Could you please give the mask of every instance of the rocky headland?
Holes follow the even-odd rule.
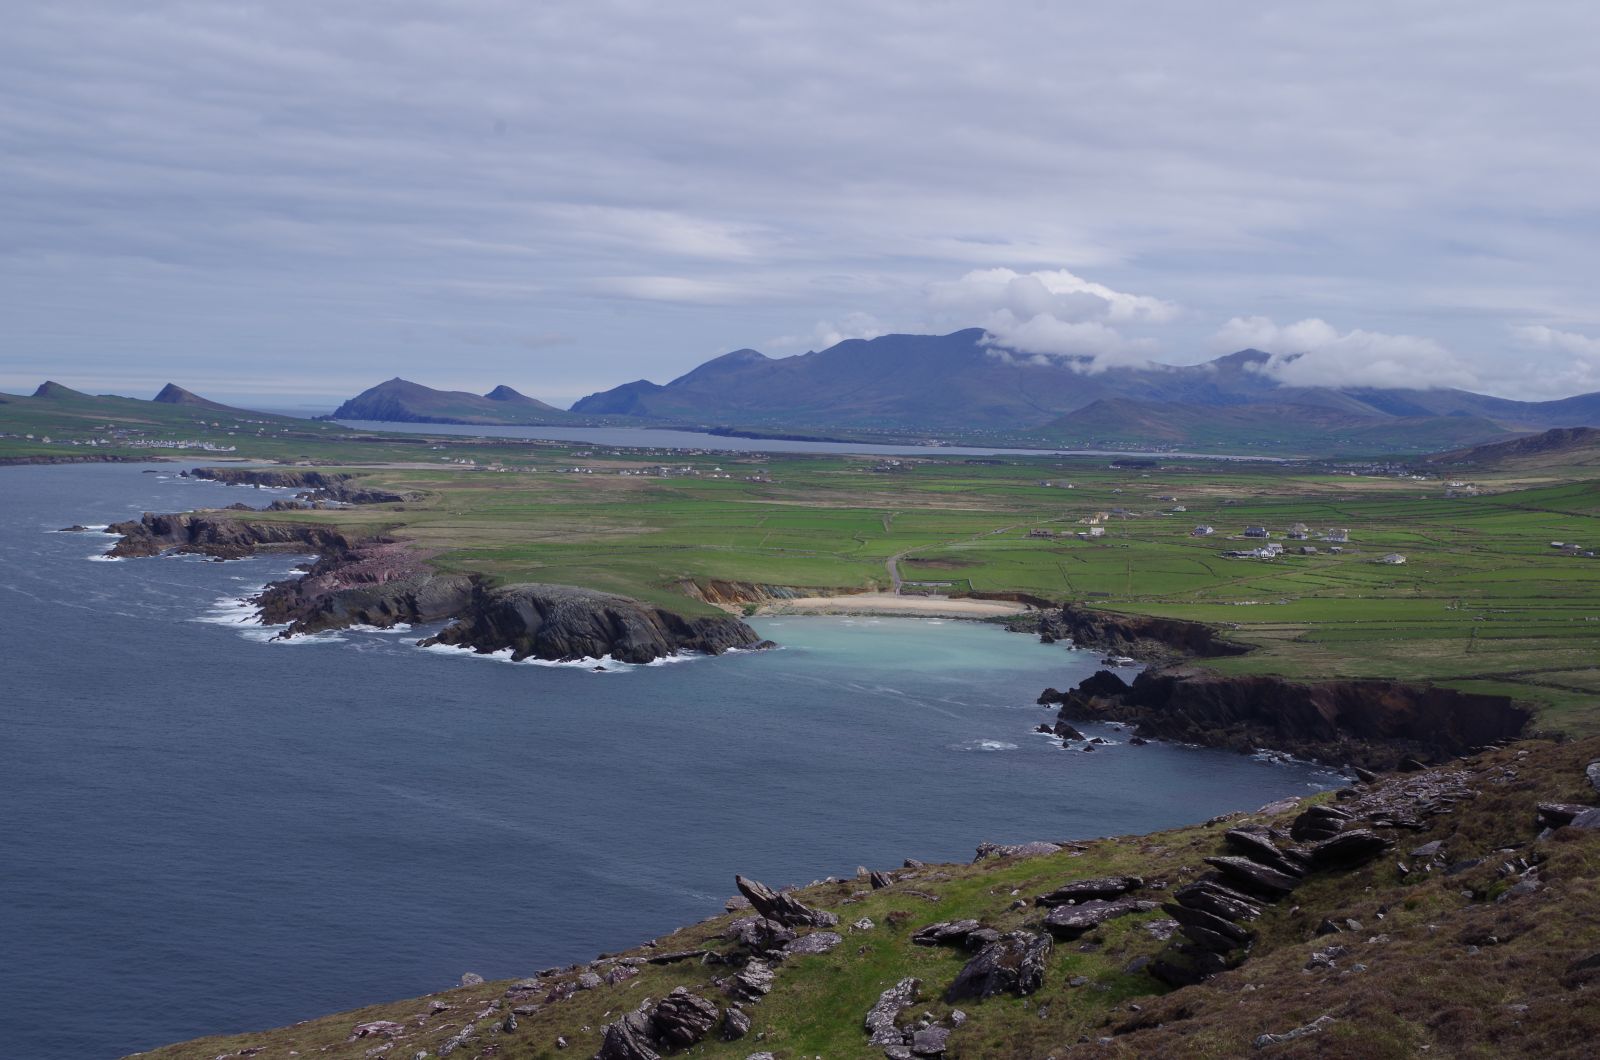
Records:
[[[1266,749],[1338,767],[1392,768],[1404,760],[1434,762],[1525,733],[1533,714],[1505,696],[1471,693],[1425,684],[1388,680],[1301,681],[1277,676],[1220,674],[1204,667],[1198,660],[1246,655],[1252,646],[1229,640],[1224,630],[1198,622],[1100,610],[1071,604],[1022,616],[1007,625],[1014,630],[1037,633],[1045,643],[1062,641],[1135,659],[1149,666],[1130,681],[1105,669],[1067,691],[1044,689],[1037,702],[1060,708],[1054,726],[1039,726],[1071,743],[1085,740],[1074,722],[1115,722],[1131,728],[1133,743],[1164,740],[1250,753]]]
[[[451,624],[425,642],[488,653],[509,650],[513,657],[563,661],[607,657],[626,663],[646,663],[681,653],[713,654],[770,645],[743,622],[728,616],[689,617],[626,597],[572,586],[537,584],[491,585],[478,576],[442,573],[429,564],[428,555],[406,544],[382,538],[354,538],[336,527],[308,521],[251,519],[247,510],[151,514],[107,528],[122,538],[108,554],[125,558],[177,553],[236,559],[266,552],[314,553],[318,558],[299,576],[269,585],[254,599],[264,623],[285,626],[280,636],[291,637],[360,625],[379,627],[447,621]],[[404,496],[351,484],[351,475],[311,470],[201,468],[189,474],[234,484],[303,488],[305,501],[330,500],[347,504],[396,503]]]
[[[1042,705],[1059,705],[1058,725],[1071,729],[1072,722],[1113,721],[1129,725],[1138,738],[1175,741],[1247,752],[1267,748],[1335,766],[1360,765],[1369,768],[1394,768],[1407,759],[1439,761],[1491,743],[1523,735],[1532,714],[1505,696],[1470,693],[1435,686],[1383,680],[1297,681],[1279,677],[1219,675],[1191,665],[1143,671],[1130,684],[1117,674],[1103,669],[1067,693],[1048,688],[1038,699]]]
[[[1089,608],[1070,603],[1058,608],[1046,607],[1013,620],[1007,627],[1015,631],[1037,633],[1044,643],[1069,642],[1078,647],[1125,655],[1141,661],[1155,663],[1199,657],[1222,657],[1242,655],[1252,650],[1251,646],[1228,640],[1224,631],[1203,623]]]
[[[513,659],[578,659],[608,656],[622,663],[644,663],[683,652],[716,655],[730,650],[771,646],[746,624],[732,617],[688,617],[623,596],[566,585],[522,584],[494,587],[474,583],[469,600],[454,622],[423,644],[468,647],[481,652],[509,650]]]

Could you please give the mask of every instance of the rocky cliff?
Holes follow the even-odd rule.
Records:
[[[225,484],[283,488],[297,488],[307,491],[302,498],[310,500],[328,500],[352,504],[399,503],[411,498],[406,494],[352,484],[358,477],[348,473],[301,469],[198,467],[182,474],[186,477],[200,478]]]
[[[1506,697],[1386,680],[1304,682],[1269,676],[1224,676],[1191,667],[1172,667],[1140,673],[1130,685],[1113,672],[1100,671],[1067,693],[1046,689],[1038,702],[1060,705],[1059,722],[1114,721],[1132,725],[1138,737],[1191,743],[1242,751],[1270,748],[1333,765],[1357,764],[1372,768],[1391,768],[1407,757],[1436,761],[1522,734],[1532,715]]]
[[[351,547],[351,542],[340,532],[330,527],[304,523],[276,522],[252,522],[217,513],[195,512],[178,514],[145,513],[142,518],[111,525],[106,532],[123,536],[108,554],[117,557],[149,557],[168,552],[202,554],[224,559],[235,559],[265,551],[342,553]]]
[[[471,601],[457,620],[425,643],[472,648],[483,653],[510,649],[514,659],[570,660],[608,656],[626,663],[645,663],[684,651],[718,655],[730,649],[767,646],[748,625],[729,617],[690,618],[625,597],[571,586],[521,583],[500,588],[475,586]]]
[[[256,600],[263,622],[275,625],[286,624],[285,637],[359,625],[387,628],[397,625],[441,621],[461,615],[473,600],[473,582],[466,576],[440,574],[427,565],[424,556],[404,545],[391,542],[371,542],[324,553],[304,575],[269,585]]]
[[[1251,650],[1250,646],[1227,640],[1219,630],[1206,624],[1182,620],[1098,610],[1070,604],[1055,610],[1045,610],[1019,618],[1008,626],[1015,631],[1037,632],[1044,642],[1070,641],[1079,647],[1114,652],[1146,661],[1168,661],[1190,657],[1219,657],[1241,655]]]
[[[332,526],[295,522],[253,521],[220,513],[198,512],[181,514],[152,514],[108,528],[123,537],[109,554],[121,557],[147,557],[175,551],[232,560],[262,552],[316,552],[320,557],[304,575],[270,585],[255,600],[264,623],[286,625],[285,637],[361,625],[384,627],[449,620],[455,621],[429,642],[488,652],[510,649],[515,657],[565,661],[608,656],[622,662],[643,663],[685,652],[709,654],[768,645],[749,626],[731,617],[691,618],[626,597],[571,586],[528,584],[492,588],[466,575],[441,574],[426,563],[426,556],[397,541],[353,540]]]

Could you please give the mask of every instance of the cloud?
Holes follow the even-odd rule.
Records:
[[[1176,305],[1153,297],[1126,293],[1085,279],[1065,269],[1020,273],[1005,267],[970,271],[956,281],[929,284],[929,303],[936,309],[978,311],[1008,310],[1019,320],[1045,315],[1065,321],[1164,322],[1174,319],[1179,311]]]
[[[1514,340],[1525,349],[1536,352],[1562,355],[1562,360],[1548,359],[1533,373],[1534,385],[1547,397],[1560,397],[1580,393],[1600,391],[1600,339],[1581,333],[1555,329],[1545,325],[1521,325],[1510,328]]]
[[[929,284],[926,303],[934,314],[982,324],[997,355],[1012,360],[1017,354],[1037,360],[1063,358],[1079,371],[1097,372],[1113,366],[1146,364],[1158,346],[1152,339],[1126,336],[1116,325],[1162,324],[1179,317],[1179,306],[1154,297],[1123,292],[1062,269],[1023,273],[1004,267],[970,271],[957,280]]]
[[[1022,356],[1069,357],[1083,367],[1202,352],[1211,323],[1259,305],[1281,320],[1362,319],[1372,331],[1344,335],[1346,361],[1406,335],[1432,335],[1487,382],[1517,392],[1574,376],[1577,352],[1500,329],[1498,321],[1552,322],[1597,335],[1594,187],[1600,179],[1600,140],[1584,134],[1598,85],[1591,50],[1600,22],[1595,5],[1478,5],[1469,17],[1441,19],[1437,6],[1358,0],[1285,14],[1256,6],[1228,16],[1183,0],[1092,7],[1003,0],[980,6],[752,0],[732,19],[709,6],[437,0],[198,4],[188,0],[12,5],[0,43],[0,96],[27,104],[0,108],[0,288],[9,346],[91,375],[147,364],[151,390],[183,363],[215,364],[218,349],[292,379],[405,374],[423,377],[453,351],[471,355],[490,381],[581,387],[600,377],[676,376],[705,354],[778,334],[805,344],[865,332],[850,316],[863,309],[886,329],[982,323]],[[566,333],[574,343],[547,357],[462,346],[453,336],[476,326],[507,334]],[[1435,354],[1414,348],[1384,355],[1403,367]]]
[[[1342,333],[1321,318],[1308,318],[1281,327],[1265,316],[1231,318],[1213,337],[1212,346],[1219,352],[1253,347],[1272,355],[1256,369],[1286,385],[1397,388],[1469,387],[1479,383],[1478,374],[1459,357],[1432,338],[1357,329]]]

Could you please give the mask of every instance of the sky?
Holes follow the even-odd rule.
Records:
[[[0,54],[0,390],[28,390],[46,377],[88,390],[148,396],[169,379],[218,399],[320,407],[391,376],[480,393],[502,382],[556,404],[642,376],[663,382],[724,351],[749,346],[779,357],[875,334],[985,327],[998,351],[1067,360],[1077,369],[1197,361],[1251,345],[1276,355],[1264,369],[1293,385],[1459,386],[1532,400],[1600,389],[1600,143],[1592,123],[1600,108],[1600,7],[1587,2],[1352,1],[1317,5],[1147,0],[1091,5],[1026,0],[664,4],[607,0],[57,1],[9,9]]]

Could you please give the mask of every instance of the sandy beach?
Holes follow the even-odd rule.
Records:
[[[1026,605],[1004,601],[962,599],[934,596],[910,596],[885,593],[864,593],[829,597],[807,597],[771,602],[758,609],[756,615],[807,614],[859,615],[865,614],[963,618],[987,618],[1017,614],[1030,610]]]

